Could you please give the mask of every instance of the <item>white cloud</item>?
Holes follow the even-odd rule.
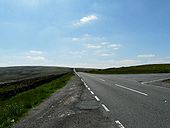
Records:
[[[26,54],[25,58],[31,61],[45,61],[46,59],[44,54],[46,54],[42,51],[35,50],[31,50],[27,53]]]
[[[107,45],[108,48],[112,48],[114,50],[119,50],[121,45],[119,44],[111,44]]]
[[[109,44],[109,42],[102,42],[101,45],[105,45]]]
[[[92,14],[93,15],[90,15],[83,17],[77,22],[73,25],[77,25],[75,26],[80,25],[81,25],[89,23],[92,21],[97,20],[99,18],[97,16]]]
[[[140,64],[140,61],[135,59],[124,59],[122,60],[118,60],[113,63],[117,66],[131,66]]]
[[[108,50],[101,50],[103,49],[94,51],[95,53],[95,55],[103,57],[107,57],[113,55],[114,55],[114,54],[107,51]]]
[[[85,46],[89,49],[98,49],[103,48],[101,47],[103,46],[99,45],[88,44]]]
[[[101,53],[97,55],[101,56],[106,57],[113,55],[114,54],[108,53]]]
[[[137,55],[138,58],[151,58],[157,56],[153,54],[140,54],[142,55]]]
[[[26,58],[34,61],[43,61],[47,59],[43,56],[26,56]]]
[[[43,54],[43,52],[41,51],[34,50],[30,50],[29,53],[32,54]]]
[[[92,48],[96,49],[103,48],[115,50],[121,49],[120,48],[121,45],[119,44],[115,44],[108,42],[100,42],[102,43],[98,43],[94,45],[95,44],[87,44],[86,47],[88,48]]]
[[[95,37],[94,37],[88,34],[83,34],[82,36],[78,37],[73,37],[70,39],[74,42],[83,42],[89,40],[93,40],[97,38]]]
[[[75,37],[71,39],[73,40],[71,41],[79,41],[80,39]]]

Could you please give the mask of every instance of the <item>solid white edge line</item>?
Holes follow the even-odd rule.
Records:
[[[89,91],[92,92],[90,93],[94,95],[94,92],[93,91]]]
[[[110,111],[103,103],[102,105],[105,110],[105,111],[109,112]]]
[[[126,128],[120,123],[121,122],[117,120],[116,122],[115,120],[116,125],[117,123],[119,127],[122,128]]]
[[[117,86],[131,91],[141,94],[145,96],[148,96],[148,94],[135,90],[121,85],[115,84]]]
[[[101,101],[100,100],[96,95],[95,98],[97,101]]]

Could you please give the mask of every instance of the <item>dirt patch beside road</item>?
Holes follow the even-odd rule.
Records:
[[[163,82],[168,83],[170,84],[170,79],[166,79],[168,80],[164,80]]]
[[[149,84],[157,86],[165,87],[166,88],[170,88],[170,79],[165,79],[167,80],[163,80],[149,83]]]
[[[59,91],[55,93],[47,100],[29,112],[27,117],[23,119],[14,126],[14,128],[114,128],[113,124],[109,117],[109,114],[105,112],[100,103],[96,101],[93,95],[85,88],[83,84],[77,76],[74,76],[64,88]]]

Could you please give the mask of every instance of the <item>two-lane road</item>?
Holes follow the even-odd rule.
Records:
[[[170,88],[163,88],[158,86],[142,84],[140,83],[150,81],[162,79],[166,78],[170,78],[170,74],[154,74],[132,75],[98,75],[83,73],[79,72],[81,73],[78,73],[95,95],[100,99],[100,102],[104,104],[108,108],[112,115],[113,120],[121,127],[130,128],[170,128]]]

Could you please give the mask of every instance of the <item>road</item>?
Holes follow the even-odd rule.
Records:
[[[161,87],[159,86],[155,86],[150,83],[149,86],[147,82],[155,81],[167,78],[170,78],[170,74],[153,74],[131,75],[98,75],[79,72],[78,74],[87,85],[90,91],[99,99],[105,110],[111,113],[113,121],[121,128],[170,128],[170,88]]]

